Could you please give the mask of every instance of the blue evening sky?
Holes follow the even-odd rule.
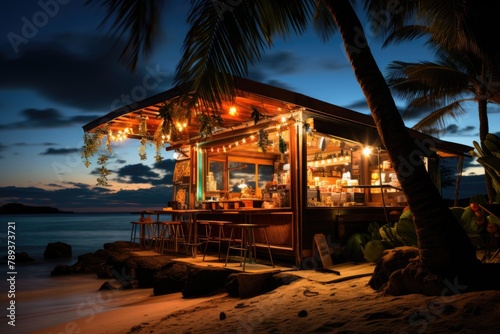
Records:
[[[114,172],[110,177],[111,188],[96,187],[96,162],[86,169],[80,156],[84,124],[124,104],[127,98],[136,101],[170,88],[175,68],[180,56],[183,39],[187,30],[185,20],[189,2],[173,1],[169,11],[165,11],[162,35],[151,57],[140,63],[135,74],[128,71],[118,60],[119,46],[114,48],[105,28],[98,28],[105,12],[103,7],[84,5],[85,1],[55,0],[28,0],[2,3],[0,13],[0,166],[0,205],[11,202],[18,202],[31,205],[47,205],[74,211],[124,211],[165,206],[170,197],[171,189],[169,184],[173,163],[171,156],[165,152],[162,164],[154,163],[154,148],[150,147],[147,161],[141,161],[138,155],[139,141],[129,140],[115,145],[109,168]],[[311,28],[304,36],[291,38],[285,42],[279,41],[250,72],[249,78],[295,91],[334,104],[369,114],[365,100],[346,57],[339,36],[324,44]],[[383,73],[390,62],[396,60],[408,61],[433,60],[433,54],[420,42],[382,48],[375,21],[365,24],[371,48]],[[468,114],[449,126],[449,132],[441,138],[469,145],[478,138],[477,107],[471,104]],[[461,196],[466,197],[483,190],[481,169],[469,168],[461,189]],[[490,132],[498,132],[498,112],[491,112],[490,117]],[[403,110],[406,102],[397,100],[398,106]],[[406,120],[408,127],[415,121]],[[447,191],[451,199],[453,189]]]

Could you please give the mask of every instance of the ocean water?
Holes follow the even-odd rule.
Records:
[[[51,276],[50,272],[59,264],[71,265],[77,262],[77,256],[101,249],[105,243],[117,241],[128,241],[130,237],[130,221],[137,220],[137,216],[129,213],[80,213],[74,214],[12,215],[0,215],[1,224],[0,239],[0,305],[5,314],[0,312],[0,333],[29,333],[64,321],[83,317],[95,311],[104,311],[125,304],[132,303],[151,295],[153,291],[140,291],[126,290],[113,293],[113,298],[107,298],[105,302],[100,297],[98,289],[106,280],[99,279],[93,274],[79,274],[57,277]],[[15,240],[16,252],[25,252],[35,261],[15,264],[15,298],[9,298],[10,283],[6,280],[11,276],[7,261],[4,257],[8,254],[8,225],[14,226]],[[44,260],[43,254],[47,245],[53,242],[64,242],[72,247],[72,259]],[[13,299],[16,303],[16,327],[9,326],[6,308]]]

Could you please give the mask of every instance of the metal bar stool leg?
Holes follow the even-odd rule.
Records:
[[[225,268],[227,265],[228,260],[231,247],[231,244],[233,240],[233,237],[234,227],[231,227],[230,237],[229,240],[227,252],[225,263]]]
[[[250,232],[248,228],[244,227],[242,230],[242,241],[241,246],[242,244],[243,254],[242,260],[243,262],[242,269],[243,273],[245,271],[245,267],[248,250],[249,246],[249,242],[248,237],[249,239],[248,233]],[[241,255],[241,250],[240,253]]]
[[[129,246],[130,244],[130,249],[132,249],[134,248],[133,245],[136,241],[137,230],[138,224],[135,222],[131,222],[131,232]]]
[[[204,249],[202,261],[205,261],[205,257],[207,253],[208,246],[212,231],[212,227],[210,223],[209,223],[205,225],[205,231],[206,236],[205,247]],[[220,257],[219,258],[220,260]]]
[[[269,242],[266,228],[264,226],[263,230],[264,228],[264,233],[266,241],[269,254],[269,255],[273,269],[275,267],[272,256]]]
[[[223,225],[217,225],[218,229],[218,256],[219,262],[221,259],[221,246],[223,235]]]

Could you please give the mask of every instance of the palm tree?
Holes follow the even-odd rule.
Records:
[[[471,272],[477,273],[479,263],[473,246],[434,186],[418,154],[419,145],[410,138],[393,99],[390,90],[371,53],[362,26],[350,1],[346,0],[303,1],[293,0],[288,1],[266,0],[226,2],[234,5],[222,11],[209,0],[194,0],[188,18],[191,28],[184,42],[184,53],[177,69],[176,82],[190,92],[195,92],[198,98],[214,103],[233,96],[232,75],[246,76],[248,65],[259,60],[262,52],[271,46],[275,39],[304,31],[313,13],[317,29],[326,37],[338,30],[342,37],[346,52],[358,81],[365,95],[380,136],[394,164],[404,192],[414,216],[419,243],[420,257],[418,264],[444,276],[471,279]],[[121,12],[109,4],[121,2],[108,0],[110,11]],[[380,5],[380,1],[367,1],[371,5]],[[121,25],[122,31],[134,32]]]
[[[483,142],[489,132],[489,127],[487,109],[488,102],[500,103],[500,87],[492,81],[494,71],[487,68],[487,64],[475,54],[467,51],[459,52],[455,50],[450,51],[435,45],[437,60],[433,62],[428,61],[415,63],[410,63],[399,61],[392,62],[388,67],[389,71],[387,78],[389,85],[396,94],[410,102],[405,112],[406,117],[423,111],[430,110],[426,116],[412,127],[418,130],[429,133],[441,132],[445,129],[447,119],[456,119],[467,112],[463,104],[477,101],[479,118],[479,133],[480,141]],[[492,203],[495,198],[495,194],[489,174],[485,173],[488,196]]]

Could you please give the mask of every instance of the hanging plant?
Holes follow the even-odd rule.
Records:
[[[153,142],[155,146],[156,153],[155,158],[156,162],[160,163],[161,162],[163,158],[161,154],[161,151],[164,146],[165,140],[164,127],[163,125],[165,121],[164,119],[159,125],[155,132],[153,139]]]
[[[279,138],[279,151],[282,155],[283,154],[285,153],[287,149],[287,145],[284,139],[280,133]]]
[[[146,146],[147,142],[148,142],[146,138],[142,137],[140,141],[141,145],[138,150],[138,153],[141,161],[147,160]]]
[[[101,166],[98,170],[100,175],[97,179],[97,186],[109,186],[108,182],[107,181],[107,176],[111,173],[109,169],[107,168],[108,156],[105,154],[101,154],[98,159],[97,164]]]
[[[264,153],[266,153],[267,149],[267,146],[271,145],[268,137],[268,132],[263,129],[260,129],[258,134],[258,138],[257,145],[260,150]]]
[[[223,120],[221,115],[220,114],[216,114],[208,115],[204,113],[197,116],[200,123],[200,135],[202,138],[206,138],[212,135],[212,134],[215,130],[218,127],[222,127],[223,123]]]
[[[256,107],[252,106],[252,111],[251,116],[254,121],[254,125],[256,125],[263,116],[263,114],[262,114],[258,111]]]
[[[189,96],[182,99],[174,99],[166,102],[159,108],[158,113],[158,117],[163,118],[164,122],[163,129],[165,134],[169,135],[171,140],[176,141],[180,132],[183,128],[182,124],[188,124],[191,117],[191,113],[194,107],[195,109],[197,104],[195,97]]]
[[[158,113],[158,117],[163,119],[162,126],[162,130],[164,134],[170,136],[174,140],[177,136],[177,130],[174,124],[173,113],[173,105],[170,101],[169,103],[165,103],[159,108]]]
[[[90,133],[84,133],[84,144],[82,148],[81,156],[84,161],[85,166],[88,167],[91,165],[90,158],[92,158],[96,152],[101,148],[102,142],[103,137],[108,133],[107,128]]]
[[[140,115],[142,116],[137,116],[140,121],[138,132],[139,136],[141,136],[141,140],[140,141],[141,145],[139,148],[139,155],[141,160],[146,160],[147,158],[146,149],[146,145],[148,141],[149,134],[147,130],[147,121],[148,117],[146,116]]]
[[[99,174],[97,181],[97,186],[108,186],[107,180],[107,176],[111,173],[107,167],[106,167],[109,157],[112,153],[111,140],[109,134],[109,126],[102,127],[103,128],[91,133],[84,133],[84,145],[82,149],[82,159],[84,159],[84,163],[87,168],[91,165],[90,159],[101,148],[103,141],[104,136],[107,136],[106,141],[106,149],[107,153],[101,153],[98,158],[97,164],[101,166],[98,170]]]

